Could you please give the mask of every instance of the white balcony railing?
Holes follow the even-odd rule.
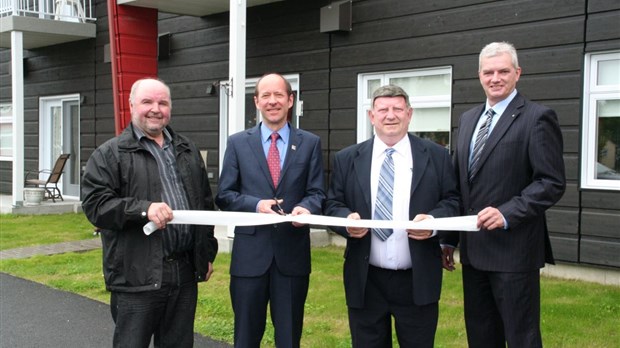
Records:
[[[94,16],[92,0],[0,0],[0,17],[11,16],[23,16],[47,19],[75,22],[91,22],[97,20]]]

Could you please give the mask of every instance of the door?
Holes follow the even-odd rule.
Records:
[[[228,104],[227,87],[224,86],[224,81],[219,81],[220,91],[219,95],[220,99],[220,111],[219,115],[220,119],[220,139],[219,146],[220,150],[219,167],[221,171],[228,135]],[[245,129],[251,128],[263,120],[260,113],[256,108],[254,101],[254,93],[256,84],[260,78],[247,78],[245,92]],[[291,85],[294,96],[294,103],[292,107],[289,111],[288,119],[293,127],[299,127],[299,119],[303,114],[303,101],[300,100],[299,93],[300,78],[298,74],[288,74],[283,76]]]
[[[67,152],[70,156],[65,166],[59,187],[63,195],[69,197],[79,197],[80,172],[80,144],[79,140],[80,131],[79,127],[80,121],[80,110],[79,105],[80,95],[72,95],[45,97],[40,98],[40,120],[39,143],[39,167],[42,169],[51,169],[59,155]]]

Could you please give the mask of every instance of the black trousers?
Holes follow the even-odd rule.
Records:
[[[413,301],[413,286],[411,270],[388,270],[369,266],[368,277],[365,294],[365,308],[348,308],[350,328],[353,348],[387,348],[392,347],[392,333],[391,329],[392,317],[394,318],[396,334],[400,347],[433,347],[435,334],[438,321],[438,303],[421,306],[415,305]]]
[[[154,347],[192,347],[194,336],[193,330],[197,299],[197,284],[195,280],[193,266],[186,257],[178,260],[164,261],[162,285],[159,290],[133,293],[112,291],[111,298],[111,310],[113,319],[116,325],[114,335],[113,346],[131,348],[148,347],[153,336]]]
[[[540,282],[539,271],[523,272],[491,272],[478,270],[469,265],[463,265],[464,310],[467,335],[469,347],[474,348],[505,348],[507,343],[509,348],[526,347],[531,348],[542,347],[542,342],[540,330]]]

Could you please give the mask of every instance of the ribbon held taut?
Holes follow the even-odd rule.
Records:
[[[401,229],[437,230],[450,231],[479,231],[476,215],[429,219],[417,222],[410,221],[378,220],[361,219],[357,220],[329,216],[304,214],[295,216],[290,215],[266,214],[242,212],[208,211],[186,210],[175,210],[173,214],[174,218],[168,224],[175,224],[242,226],[249,226],[275,224],[285,222],[294,222],[305,224],[346,227],[384,228]],[[144,234],[149,235],[157,230],[157,224],[150,222],[143,227]]]

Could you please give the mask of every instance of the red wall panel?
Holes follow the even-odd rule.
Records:
[[[137,80],[143,77],[157,77],[157,44],[158,36],[157,23],[158,15],[156,9],[117,5],[115,1],[108,1],[109,26],[111,54],[112,75],[114,99],[115,125],[116,134],[120,134],[131,120],[130,110],[128,100],[132,84]]]

